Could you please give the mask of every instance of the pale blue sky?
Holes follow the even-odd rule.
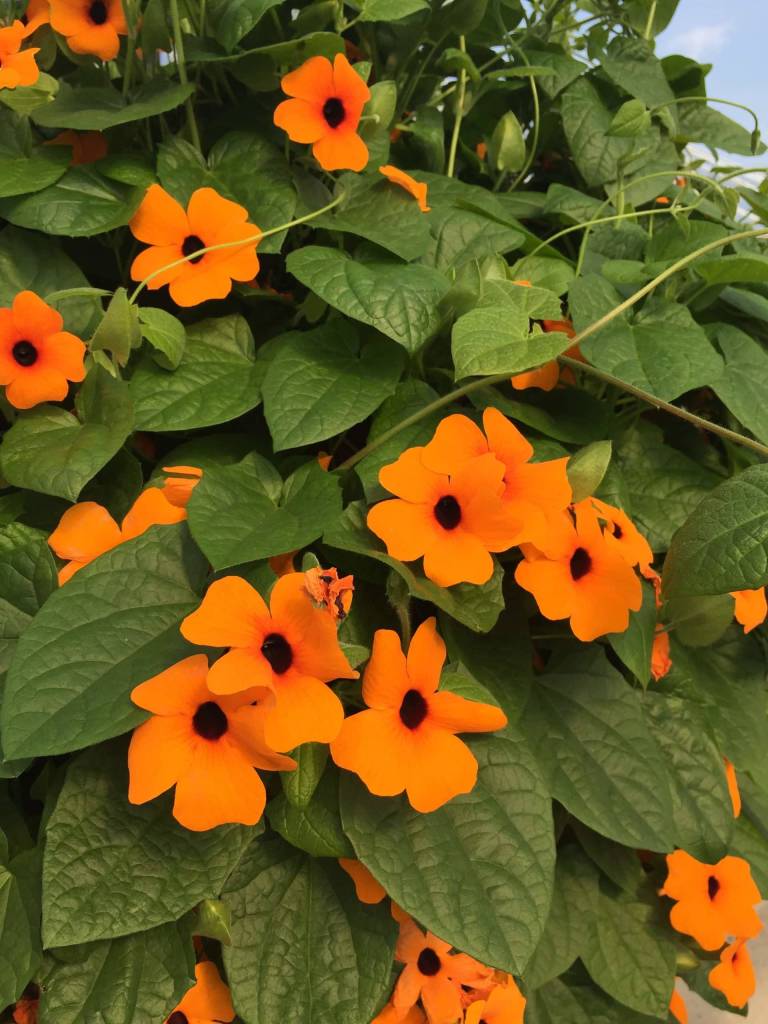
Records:
[[[661,57],[675,52],[692,57],[703,63],[713,63],[713,69],[707,79],[709,95],[733,100],[751,106],[758,115],[764,141],[768,140],[768,56],[765,31],[768,12],[768,0],[681,0],[677,12],[669,27],[657,40],[657,52]],[[737,110],[719,107],[722,112],[752,128],[750,119]],[[768,166],[767,153],[757,159],[738,158],[746,163]]]

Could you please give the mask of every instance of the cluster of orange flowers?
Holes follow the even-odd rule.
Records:
[[[702,863],[681,849],[667,856],[668,876],[660,893],[676,902],[670,913],[670,921],[675,930],[692,937],[706,952],[721,949],[720,962],[709,972],[709,981],[713,988],[723,993],[731,1006],[744,1007],[754,993],[756,985],[754,970],[746,943],[761,932],[762,923],[754,908],[762,897],[752,878],[749,864],[741,857],[727,856],[714,865]]]

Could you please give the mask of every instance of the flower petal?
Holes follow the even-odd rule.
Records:
[[[204,1021],[217,1021],[228,1022],[234,1019],[235,1014],[228,986],[224,983],[215,964],[210,961],[204,961],[195,965],[196,984],[187,992],[176,1010],[188,1017]]]
[[[354,131],[346,131],[342,132],[337,130],[328,133],[313,144],[313,155],[323,169],[329,171],[346,169],[354,171],[362,171],[368,162],[369,156],[368,148],[362,138]]]
[[[275,686],[275,703],[269,710],[265,724],[265,737],[268,744],[273,750],[282,751],[289,750],[305,742],[331,743],[338,735],[344,719],[343,705],[330,687],[317,679],[290,671],[279,678]]]
[[[432,440],[422,449],[422,464],[437,473],[449,475],[455,473],[458,467],[469,460],[488,453],[489,445],[482,431],[469,417],[459,414],[453,414],[443,419],[438,425]]]
[[[407,669],[410,685],[425,695],[434,694],[439,684],[441,671],[446,657],[446,648],[444,642],[437,632],[435,617],[430,617],[417,628],[411,641],[407,656]]]
[[[455,733],[462,732],[486,732],[504,728],[507,723],[507,717],[501,709],[489,704],[464,698],[447,690],[433,694],[429,702],[429,711],[430,721],[441,728]]]
[[[143,804],[171,788],[188,769],[193,755],[195,739],[189,718],[184,714],[151,718],[136,729],[131,739],[128,754],[129,782],[128,800],[133,804]]]
[[[83,562],[89,561],[119,544],[122,538],[119,527],[105,507],[93,502],[80,502],[68,509],[63,515],[58,525],[48,538],[48,544],[59,558],[67,560],[73,559]]]
[[[245,580],[236,576],[227,576],[213,582],[208,589],[199,608],[184,619],[180,627],[182,635],[192,643],[207,646],[232,647],[249,647],[261,644],[264,628],[268,631],[270,619],[266,604],[256,590]],[[248,685],[263,685],[260,683],[251,683]]]
[[[203,831],[228,823],[255,824],[261,819],[266,801],[266,793],[262,780],[236,747],[224,738],[218,741],[199,740],[191,764],[177,784],[173,812],[180,824],[193,831]]]
[[[411,686],[404,654],[402,650],[400,638],[395,631],[386,629],[377,629],[374,636],[371,656],[365,669],[362,692],[363,698],[368,707],[376,709],[399,709],[403,696]]]
[[[207,655],[197,654],[183,659],[162,672],[141,683],[134,688],[131,694],[132,701],[140,707],[157,715],[186,715],[191,718],[199,705],[211,697],[207,683],[208,667]]]
[[[411,768],[408,773],[406,789],[409,801],[414,809],[422,813],[428,813],[442,806],[457,795],[470,792],[476,783],[478,766],[474,756],[465,743],[452,734],[437,728],[428,727],[420,729]]]
[[[359,776],[372,794],[379,796],[393,796],[403,792],[411,769],[413,745],[396,712],[384,710],[366,710],[353,715],[344,720],[340,733],[331,744],[331,755],[338,766],[354,772]]]
[[[176,200],[158,184],[152,184],[148,189],[136,213],[130,221],[129,226],[134,236],[140,241],[159,246],[181,245],[186,237],[190,234],[188,219],[184,210]]]

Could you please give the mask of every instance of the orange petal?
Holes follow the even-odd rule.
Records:
[[[270,706],[265,698],[256,706],[246,705],[235,710],[225,709],[229,722],[229,737],[237,746],[253,767],[274,771],[290,771],[296,769],[296,762],[291,758],[273,751],[268,745],[265,738],[265,722]]]
[[[434,472],[425,465],[422,459],[423,447],[413,447],[403,452],[394,463],[382,467],[379,473],[379,481],[384,488],[400,498],[412,503],[434,504],[448,486],[447,475]]]
[[[738,818],[741,814],[742,804],[740,791],[735,769],[733,763],[727,759],[724,759],[727,784],[732,804],[734,818]]]
[[[344,858],[340,858],[338,862],[341,867],[350,877],[354,884],[357,897],[360,902],[371,905],[380,903],[387,895],[384,888],[373,876],[366,866],[357,860]]]
[[[232,279],[224,267],[209,264],[204,261],[198,265],[185,267],[179,275],[170,282],[169,293],[174,302],[181,307],[190,307],[212,299],[222,299],[227,297],[232,289]]]
[[[369,510],[367,518],[367,527],[384,542],[390,555],[402,561],[411,561],[422,556],[443,530],[438,527],[430,506],[425,504],[415,504],[396,498],[380,502]]]
[[[167,669],[136,686],[131,693],[131,700],[140,707],[157,715],[186,715],[191,718],[199,704],[210,698],[210,692],[207,685],[208,661],[206,654],[191,655],[171,666]]]
[[[324,170],[330,171],[346,169],[354,171],[362,171],[368,162],[369,156],[368,148],[360,136],[353,131],[334,131],[327,134],[314,143],[312,151],[315,158]]]
[[[533,560],[525,560],[519,563],[515,571],[515,579],[519,586],[533,595],[541,613],[546,618],[555,621],[569,617],[574,604],[573,581],[566,565],[561,562],[542,558]]]
[[[557,386],[560,375],[560,366],[556,360],[552,360],[535,369],[514,375],[510,379],[510,383],[515,390],[525,390],[529,388],[537,388],[547,392],[551,391]]]
[[[48,336],[46,340],[44,357],[47,366],[59,372],[70,381],[79,382],[85,378],[85,372],[84,360],[86,348],[83,342],[74,335],[68,332],[61,331]]]
[[[181,245],[190,232],[186,213],[179,203],[158,184],[152,184],[148,189],[136,213],[129,223],[129,227],[136,238],[143,242],[161,246]]]
[[[742,1009],[756,991],[756,979],[754,969],[750,955],[743,939],[739,939],[721,952],[720,957],[721,963],[712,969],[708,975],[711,986],[724,994],[730,1005]]]
[[[322,116],[321,109],[316,103],[307,101],[303,99],[289,99],[280,103],[275,110],[273,116],[274,124],[285,131],[291,140],[300,143],[315,143],[330,129]]]
[[[432,439],[421,451],[421,463],[436,473],[451,475],[462,463],[489,452],[488,442],[480,429],[469,417],[459,414],[454,414],[443,419],[438,425]],[[414,500],[429,500],[427,499],[410,499]]]
[[[380,629],[374,633],[372,652],[365,670],[362,692],[363,698],[368,707],[376,709],[399,709],[403,696],[411,686],[399,636],[394,630]]]
[[[68,560],[74,559],[84,563],[115,547],[122,540],[119,528],[106,508],[94,502],[80,502],[68,509],[63,515],[58,525],[48,538],[48,543],[59,558]]]
[[[476,537],[460,528],[450,532],[444,530],[445,537],[436,537],[424,556],[424,571],[426,576],[440,586],[447,587],[463,582],[483,584],[492,577],[494,565],[493,560],[485,547]]]
[[[280,677],[275,687],[275,703],[270,709],[265,722],[265,738],[272,749],[279,751],[289,750],[305,742],[329,743],[338,736],[344,717],[343,705],[330,687],[317,679],[290,671]]]
[[[342,99],[348,117],[353,117],[356,125],[363,108],[370,98],[370,89],[353,67],[345,55],[340,53],[335,56],[333,66],[333,84],[334,94]]]
[[[437,632],[435,617],[430,617],[417,628],[410,643],[407,658],[407,671],[411,686],[416,688],[425,695],[434,694],[439,684],[441,671],[446,657],[446,648],[444,642]]]
[[[406,729],[402,726],[396,711],[380,710],[366,710],[345,719],[338,737],[331,743],[331,754],[335,763],[340,767],[355,772],[362,780],[371,793],[378,796],[394,796],[404,791],[411,769],[413,745]]]
[[[433,695],[429,702],[429,718],[434,724],[453,733],[464,732],[481,732],[497,730],[506,727],[507,717],[500,709],[492,705],[467,699],[448,691],[442,691]]]
[[[427,194],[428,188],[427,184],[416,181],[412,176],[392,165],[379,166],[379,172],[385,176],[390,182],[404,189],[417,200],[419,208],[422,212],[429,212],[431,208],[427,204]]]
[[[269,625],[269,612],[265,603],[256,590],[241,577],[227,576],[213,582],[207,591],[199,608],[184,619],[180,627],[183,636],[192,643],[207,646],[232,647],[249,647],[262,642],[262,624]]]
[[[256,647],[242,648],[234,647],[214,662],[210,670],[208,682],[212,692],[221,695],[238,694],[253,688],[273,689],[273,673],[270,665]]]
[[[133,732],[128,753],[129,783],[128,800],[134,804],[143,804],[171,788],[188,769],[192,759],[195,743],[195,736],[191,726],[190,718],[185,715],[173,715],[161,717],[152,717]]]
[[[671,1014],[678,1022],[678,1024],[688,1024],[688,1016],[687,1007],[680,992],[675,990],[672,995],[669,1008]]]
[[[151,290],[156,290],[172,282],[184,272],[184,265],[179,265],[167,270],[163,269],[178,261],[183,256],[179,243],[162,246],[153,246],[139,253],[132,262],[130,273],[133,281],[143,281],[153,275],[145,286]]]
[[[443,973],[426,980],[422,986],[421,999],[429,1021],[433,1024],[448,1024],[459,1019],[461,1014],[460,986],[448,979]]]
[[[764,622],[768,614],[768,604],[764,587],[756,589],[731,592],[735,602],[734,614],[736,621],[743,626],[745,635]]]
[[[239,225],[248,220],[248,212],[245,207],[220,195],[214,188],[203,187],[193,191],[188,204],[187,211],[190,233],[206,240],[206,244],[213,244],[207,241],[208,234],[215,236],[224,231],[234,222]]]
[[[334,95],[334,71],[333,66],[328,58],[321,56],[316,56],[308,59],[297,69],[283,76],[281,80],[281,89],[289,96],[321,103]]]
[[[186,994],[176,1009],[187,1017],[203,1021],[217,1021],[228,1022],[233,1020],[235,1015],[228,986],[224,983],[215,964],[210,961],[204,961],[195,965],[196,984]]]
[[[32,291],[26,290],[16,294],[12,304],[13,319],[17,327],[29,340],[39,343],[44,341],[48,336],[61,331],[63,326],[63,319],[60,313],[46,303]]]
[[[173,811],[175,818],[185,827],[193,831],[203,831],[227,823],[256,824],[262,816],[266,800],[266,793],[260,777],[239,751],[225,736],[219,741],[198,740],[190,766],[177,783]]]
[[[53,369],[49,370],[35,366],[27,369],[8,384],[6,390],[6,398],[16,409],[29,409],[43,402],[54,401],[61,401],[66,397],[69,390],[69,385],[64,375]]]
[[[457,795],[470,792],[476,783],[478,766],[475,757],[466,745],[454,735],[437,728],[420,729],[412,763],[412,770],[408,772],[406,788],[408,799],[413,808],[422,813],[428,813],[442,806]]]
[[[123,520],[121,529],[123,540],[129,540],[142,534],[153,525],[169,525],[186,519],[186,510],[172,505],[159,488],[151,487],[140,494]]]

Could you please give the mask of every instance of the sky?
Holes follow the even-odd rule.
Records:
[[[742,103],[753,108],[758,116],[764,139],[768,141],[768,73],[765,28],[768,0],[680,0],[677,12],[670,25],[657,39],[656,52],[660,57],[677,52],[714,66],[707,79],[707,94]],[[740,111],[718,106],[723,113],[752,128],[751,119]],[[739,157],[745,164],[768,166],[767,154],[757,158]]]

